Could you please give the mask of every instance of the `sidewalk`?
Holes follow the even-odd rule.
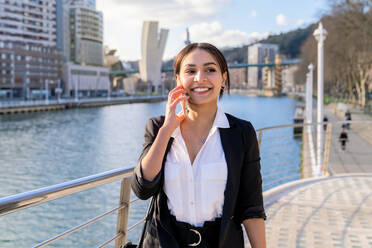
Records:
[[[341,132],[341,125],[333,125],[332,130],[329,163],[329,170],[331,174],[348,173],[372,173],[372,123],[361,123],[359,124],[351,124],[350,130],[347,130],[349,142],[346,143],[346,151],[341,150],[341,145],[339,141],[339,136]],[[330,122],[335,121],[345,120],[344,113],[338,111],[334,108],[329,108],[325,108],[325,114]],[[356,109],[350,109],[352,116],[352,120],[372,120],[370,116],[365,115]]]
[[[272,192],[265,192],[264,196],[268,194],[273,196],[280,195],[278,200],[266,208],[267,217],[266,224],[267,247],[277,248],[277,247],[300,248],[315,248],[350,247],[357,248],[372,247],[372,174],[346,174],[334,176],[297,181],[297,186],[286,189],[274,188]]]
[[[346,145],[346,151],[342,150],[338,140],[341,130],[341,124],[332,126],[329,166],[332,176],[306,179],[292,182],[275,188],[264,193],[265,208],[267,214],[266,227],[267,247],[310,248],[317,248],[348,247],[357,248],[372,247],[372,124],[359,124],[353,123],[348,131],[349,141]],[[337,111],[331,106],[327,106],[324,112],[330,122],[344,120],[344,113]],[[365,115],[356,109],[351,109],[352,120],[372,120],[372,117]],[[245,247],[250,247],[248,243]]]

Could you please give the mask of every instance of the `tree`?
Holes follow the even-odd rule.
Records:
[[[366,96],[368,89],[368,85],[371,84],[370,71],[372,67],[372,0],[333,0],[331,3],[331,12],[321,18],[321,20],[328,33],[325,43],[325,92],[331,95],[339,97],[348,97],[352,102],[357,103],[364,107],[367,101]],[[316,43],[314,37],[309,37],[302,47],[301,52],[302,61],[299,72],[304,70],[310,61],[316,64]],[[296,77],[302,77],[298,73]]]

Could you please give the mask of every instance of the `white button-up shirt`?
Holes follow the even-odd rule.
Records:
[[[179,221],[186,222],[196,226],[202,226],[205,221],[210,221],[222,216],[222,212],[224,200],[224,194],[227,178],[227,166],[218,128],[230,128],[229,123],[225,114],[219,109],[217,109],[216,117],[206,140],[199,151],[192,165],[191,164],[187,149],[179,127],[173,132],[172,136],[174,140],[166,159],[164,171],[164,191],[168,199],[167,203],[171,213]]]

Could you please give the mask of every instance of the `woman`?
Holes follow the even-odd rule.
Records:
[[[194,43],[185,47],[177,56],[174,65],[174,72],[178,86],[169,93],[165,116],[152,118],[147,122],[144,147],[134,174],[132,189],[139,198],[144,199],[154,196],[155,200],[153,215],[147,228],[143,247],[227,247],[237,248],[244,247],[243,233],[240,223],[244,225],[252,247],[266,247],[264,219],[266,218],[263,206],[259,151],[255,132],[250,122],[242,120],[222,112],[217,105],[218,100],[229,87],[229,75],[226,60],[220,51],[209,43]],[[182,104],[182,114],[176,115],[176,104]]]

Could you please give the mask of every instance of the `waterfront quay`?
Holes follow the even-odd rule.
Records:
[[[372,133],[371,117],[363,114],[358,108],[350,108],[353,120],[367,122],[351,123],[350,130],[347,130],[349,140],[346,145],[346,149],[342,151],[339,139],[342,123],[335,121],[343,121],[345,113],[333,105],[325,108],[325,114],[332,126],[328,125],[327,128],[331,128],[328,166],[327,171],[330,176],[313,177],[288,183],[264,192],[264,197],[267,214],[266,226],[268,247],[294,247],[298,248],[305,247],[350,247],[357,248],[372,247]]]
[[[149,103],[162,101],[168,97],[160,95],[161,96],[137,96],[119,97],[111,98],[113,97],[103,98],[70,99],[48,100],[24,101],[0,101],[0,115],[8,114],[27,113],[34,112],[51,111],[69,109],[73,108],[96,107],[100,107],[105,106],[122,104],[139,103]]]

